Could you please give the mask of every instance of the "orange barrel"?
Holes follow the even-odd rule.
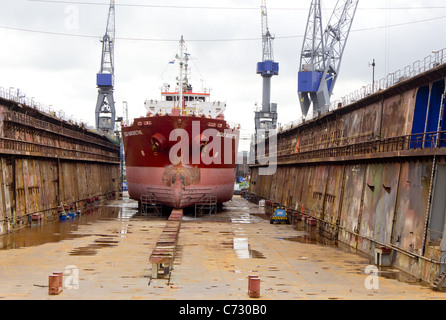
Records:
[[[259,298],[260,296],[260,278],[257,276],[249,276],[248,287],[248,293],[250,298]]]
[[[49,275],[49,290],[48,294],[51,295],[57,295],[60,293],[59,286],[59,277],[60,276],[52,274],[54,275]]]
[[[250,295],[251,287],[251,280],[259,277],[255,275],[251,275],[249,276],[248,277],[248,295]]]
[[[57,275],[59,278],[59,286],[61,292],[63,288],[63,272],[53,272],[53,275]]]

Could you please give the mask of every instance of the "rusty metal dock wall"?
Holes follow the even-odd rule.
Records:
[[[261,164],[251,165],[250,196],[255,201],[265,199],[284,205],[296,214],[305,214],[317,219],[319,232],[374,257],[375,249],[384,247],[391,252],[392,265],[431,284],[443,270],[446,256],[445,223],[446,201],[446,126],[444,104],[446,65],[440,65],[427,72],[401,82],[389,88],[295,127],[279,132],[277,136],[277,148],[266,154],[277,161],[277,171],[272,175],[259,175]]]
[[[95,200],[109,198],[116,195],[120,190],[120,147],[103,136],[77,125],[25,105],[9,100],[0,98],[0,234],[5,234],[26,226],[56,219],[62,206],[78,209]]]

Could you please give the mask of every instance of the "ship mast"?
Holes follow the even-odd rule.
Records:
[[[179,81],[180,99],[180,108],[182,113],[184,109],[184,81],[183,76],[184,60],[185,62],[184,55],[184,46],[185,40],[184,42],[183,36],[181,36],[180,45],[180,77]]]

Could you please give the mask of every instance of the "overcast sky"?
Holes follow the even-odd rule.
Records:
[[[254,130],[254,104],[261,104],[262,80],[256,73],[256,63],[262,59],[260,0],[155,0],[151,1],[133,0],[116,0],[115,89],[115,101],[118,115],[122,115],[122,101],[128,101],[130,119],[145,114],[144,99],[160,99],[160,88],[163,83],[174,83],[177,67],[168,64],[176,52],[181,34],[185,38],[188,50],[194,59],[193,79],[196,89],[201,87],[201,80],[212,89],[212,100],[227,101],[226,120],[241,124],[244,135]],[[96,76],[100,66],[101,48],[100,40],[105,32],[109,0],[60,1],[54,0],[0,0],[0,88],[18,88],[28,96],[57,110],[63,110],[68,115],[93,125],[97,95]],[[367,1],[361,0],[342,62],[340,75],[332,100],[346,95],[372,82],[372,68],[368,65],[376,59],[376,79],[383,78],[390,72],[400,69],[441,49],[446,48],[444,25],[446,21],[446,4],[439,0],[383,0]],[[297,93],[297,75],[301,48],[311,0],[267,0],[270,31],[277,37],[274,43],[274,58],[280,65],[280,74],[272,79],[272,102],[278,103],[279,123],[286,124],[301,117]],[[323,5],[324,22],[328,20],[337,0],[324,0]]]

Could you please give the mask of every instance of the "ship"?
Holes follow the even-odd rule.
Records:
[[[234,184],[236,177],[236,167],[240,130],[240,125],[225,120],[226,102],[211,101],[210,90],[204,89],[194,91],[191,82],[190,54],[186,52],[185,39],[181,37],[180,44],[173,63],[179,64],[179,75],[175,80],[176,84],[173,88],[165,82],[161,89],[161,99],[145,100],[146,115],[122,124],[122,134],[125,157],[126,177],[129,197],[140,202],[145,199],[168,208],[180,209],[191,208],[205,199],[211,199],[218,205],[231,200],[234,193]]]

